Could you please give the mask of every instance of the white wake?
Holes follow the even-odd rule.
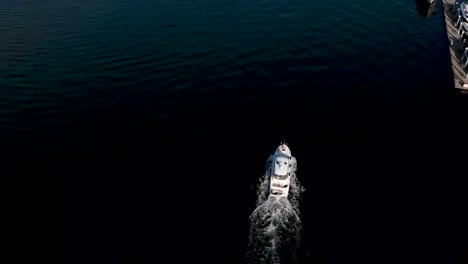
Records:
[[[256,208],[250,216],[249,250],[246,257],[248,262],[253,264],[262,263],[274,264],[285,263],[294,263],[296,260],[296,251],[299,245],[301,238],[302,225],[300,219],[299,202],[301,193],[305,190],[301,185],[296,176],[297,162],[293,156],[292,159],[291,180],[288,198],[271,196],[269,198],[269,179],[272,157],[271,155],[266,164],[266,172],[261,178],[257,188],[257,195]]]

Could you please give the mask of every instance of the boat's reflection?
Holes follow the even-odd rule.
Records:
[[[423,17],[425,18],[429,18],[435,14],[437,10],[437,0],[432,1],[430,4],[428,0],[415,0],[417,9],[419,14]]]

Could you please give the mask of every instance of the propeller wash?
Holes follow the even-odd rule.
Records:
[[[266,165],[266,172],[262,177],[257,188],[257,199],[256,208],[250,216],[249,250],[246,255],[248,262],[253,264],[260,263],[272,263],[276,264],[283,263],[294,263],[296,260],[296,251],[299,245],[301,238],[302,225],[300,219],[299,202],[300,194],[305,190],[300,184],[295,174],[297,166],[296,160],[291,154],[289,147],[285,144],[281,144],[269,158]]]

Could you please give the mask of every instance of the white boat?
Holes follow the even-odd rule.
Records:
[[[272,157],[271,166],[269,171],[270,177],[270,196],[284,197],[288,197],[290,185],[292,165],[292,159],[291,152],[289,148],[286,144],[281,144],[276,150]]]

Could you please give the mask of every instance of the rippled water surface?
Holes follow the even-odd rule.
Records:
[[[298,176],[308,191],[304,196],[304,263],[333,260],[345,264],[349,255],[407,256],[427,256],[438,241],[454,241],[443,237],[444,232],[428,234],[424,230],[438,225],[429,212],[451,219],[449,206],[454,204],[451,174],[444,169],[463,163],[455,152],[460,150],[468,117],[467,98],[454,91],[447,41],[441,5],[430,18],[411,0],[382,1],[244,0],[229,1],[147,0],[26,0],[22,1],[0,0],[0,123],[3,152],[25,168],[48,169],[60,176],[64,199],[64,236],[68,262],[81,263],[97,261],[157,261],[160,254],[173,260],[165,263],[239,263],[248,237],[248,218],[255,196],[252,189],[261,175],[266,158],[282,140],[287,140],[299,163]],[[409,249],[413,243],[427,245],[415,253]],[[395,215],[405,215],[407,222]]]
[[[107,122],[123,111],[142,111],[151,115],[154,122],[180,108],[180,97],[193,96],[188,104],[194,107],[217,107],[229,101],[240,106],[250,103],[258,104],[281,99],[294,101],[297,106],[327,99],[332,103],[341,98],[364,97],[368,100],[416,100],[415,104],[446,93],[452,87],[444,25],[440,14],[428,21],[418,15],[415,2],[397,1],[348,2],[345,7],[341,1],[330,1],[326,4],[318,1],[174,1],[53,1],[6,1],[1,4],[1,60],[2,106],[1,120],[7,127],[7,133],[20,129],[31,132],[49,125],[73,124],[77,119],[96,119]]]

